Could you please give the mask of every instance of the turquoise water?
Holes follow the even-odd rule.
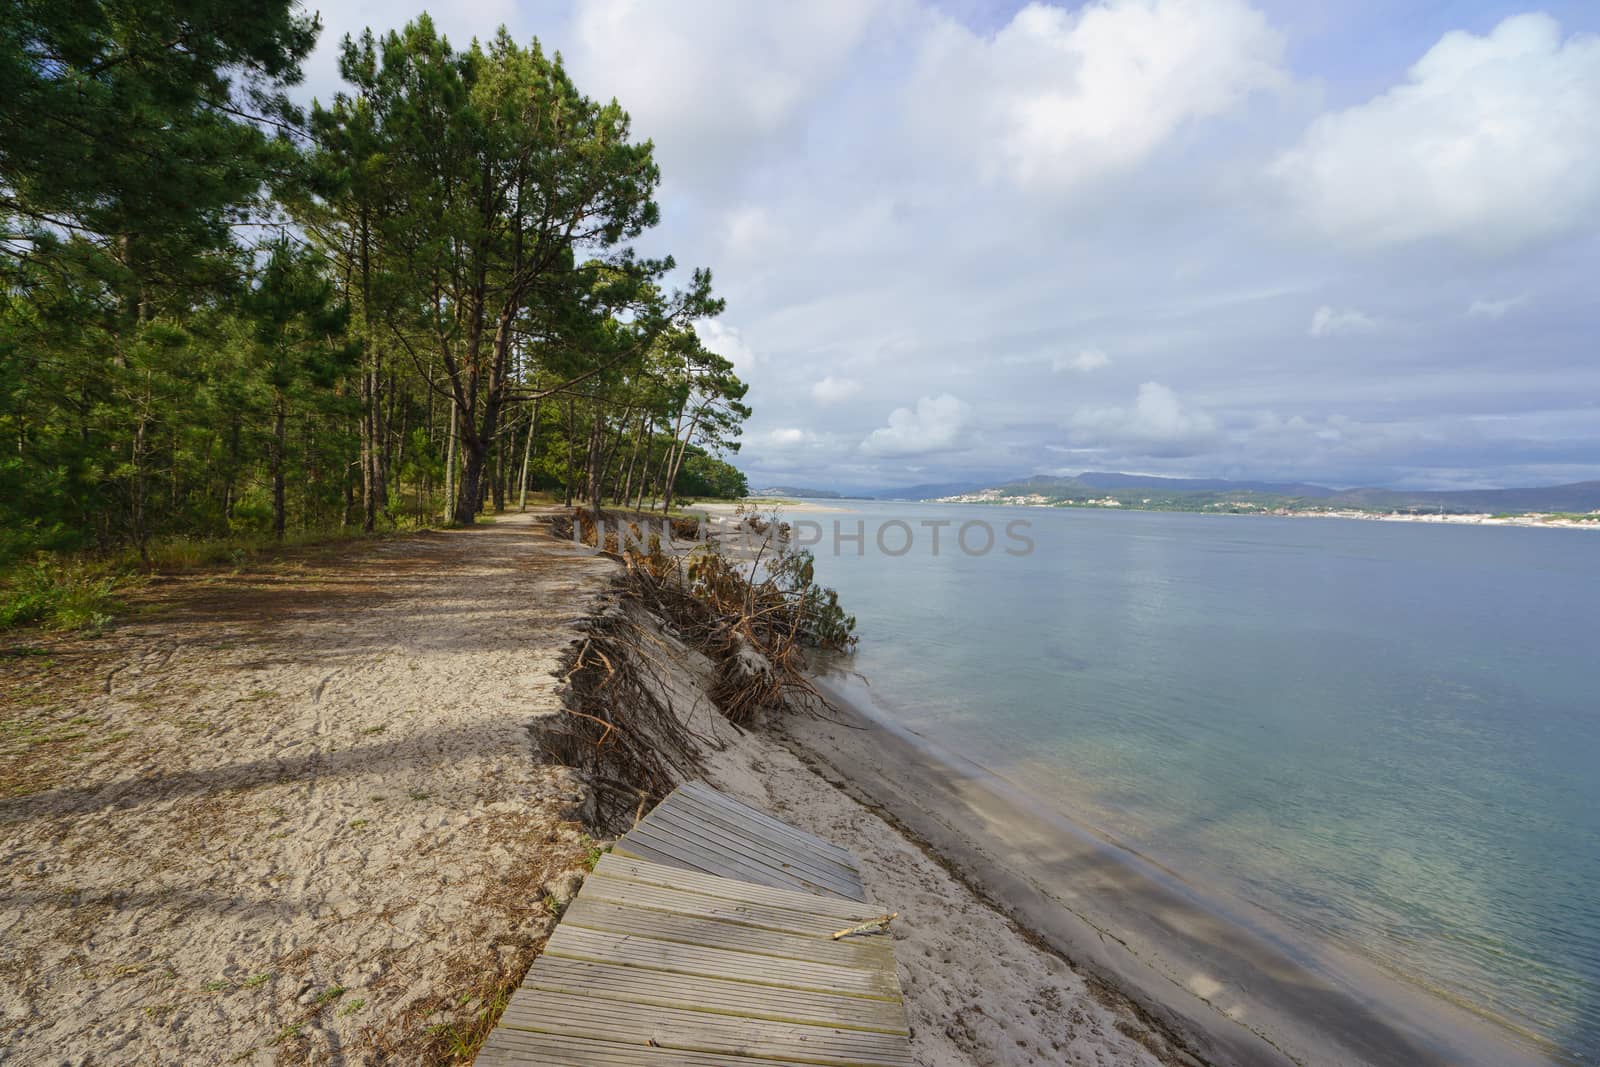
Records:
[[[1313,943],[1331,942],[1554,1046],[1575,1063],[1600,1062],[1600,533],[1328,520],[868,503],[847,514],[791,514],[824,524],[817,573],[860,619],[856,668],[903,724],[1001,774],[1042,800],[1144,854],[1270,913]],[[955,547],[949,526],[935,558],[922,520],[1028,520],[1036,551],[1017,558],[997,549],[976,559]],[[875,529],[898,518],[917,536],[910,553],[888,558],[873,546]],[[832,522],[866,523],[866,553],[832,553]],[[906,539],[898,526],[884,535],[892,551]]]

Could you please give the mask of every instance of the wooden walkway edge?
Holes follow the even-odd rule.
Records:
[[[912,1067],[906,1018],[890,940],[880,935],[833,940],[832,933],[877,917],[882,911],[865,900],[858,867],[850,853],[695,782],[676,789],[599,861],[477,1057],[479,1067],[803,1067]]]

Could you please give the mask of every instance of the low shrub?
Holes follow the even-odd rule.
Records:
[[[14,569],[0,584],[0,629],[30,624],[58,630],[100,629],[109,623],[117,604],[116,591],[120,583],[118,575],[105,564],[74,560],[63,561],[42,558]]]

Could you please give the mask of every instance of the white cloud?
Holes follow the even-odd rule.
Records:
[[[635,121],[636,134],[656,139],[669,178],[688,171],[705,178],[725,173],[764,140],[804,121],[806,108],[841,71],[883,6],[868,0],[809,0],[805,3],[759,4],[735,0],[680,0],[671,4],[640,0],[580,0],[571,27],[577,44],[568,57],[580,84],[617,97]]]
[[[812,432],[798,428],[788,427],[774,428],[766,434],[765,439],[766,443],[773,448],[782,449],[792,448],[814,443],[816,438]]]
[[[693,326],[702,344],[708,349],[729,360],[733,365],[736,374],[745,377],[750,369],[758,362],[758,357],[745,341],[737,328],[725,325],[718,320],[704,319],[695,321]]]
[[[832,404],[840,402],[858,393],[862,387],[861,383],[853,379],[836,377],[829,375],[815,383],[810,390],[814,400],[821,404]]]
[[[1082,373],[1089,373],[1110,365],[1110,358],[1099,348],[1085,348],[1071,356],[1055,356],[1052,361],[1052,370],[1058,373],[1068,370],[1072,370]]]
[[[915,409],[900,407],[890,414],[887,425],[875,430],[862,442],[861,451],[874,456],[903,456],[950,450],[961,444],[968,428],[970,410],[967,404],[950,394],[943,394],[937,397],[923,397],[918,400]]]
[[[733,209],[727,213],[723,220],[724,247],[731,256],[748,257],[762,254],[783,237],[782,228],[774,222],[767,210],[761,206],[745,205]]]
[[[1060,189],[1134,168],[1185,124],[1228,113],[1254,91],[1281,85],[1282,37],[1244,0],[1096,0],[1075,12],[1043,3],[1030,3],[991,38],[980,37],[952,20],[940,22],[925,43],[911,98],[923,126],[937,139],[956,139],[991,170],[1026,186]]]
[[[1109,444],[1140,446],[1149,455],[1180,455],[1193,448],[1212,441],[1217,435],[1217,421],[1208,414],[1185,407],[1175,391],[1154,381],[1140,384],[1133,408],[1111,407],[1079,410],[1069,422],[1069,428],[1078,443]]]
[[[1337,309],[1324,304],[1314,312],[1308,333],[1313,337],[1322,338],[1343,335],[1369,334],[1375,332],[1378,326],[1377,321],[1365,313],[1355,309]]]
[[[1600,35],[1580,34],[1562,40],[1560,25],[1546,14],[1527,14],[1505,19],[1488,36],[1449,32],[1410,69],[1406,82],[1363,105],[1318,117],[1295,148],[1281,156],[1272,169],[1310,224],[1338,242],[1361,245],[1379,245],[1448,237],[1490,249],[1507,249],[1593,221],[1600,198]]]
[[[1496,320],[1503,318],[1510,312],[1523,305],[1531,298],[1528,293],[1516,297],[1496,300],[1474,300],[1469,306],[1466,313],[1469,318]]]

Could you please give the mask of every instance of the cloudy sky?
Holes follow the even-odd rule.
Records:
[[[728,311],[700,332],[751,384],[752,417],[738,461],[754,483],[851,488],[1101,470],[1436,487],[1544,484],[1600,477],[1600,6],[1585,0],[1540,6],[1431,0],[1105,0],[1062,4],[911,0],[458,0],[434,16],[458,45],[501,24],[562,53],[585,93],[619,99],[659,149],[663,224],[643,246],[712,269]],[[320,5],[326,29],[305,89],[326,99],[337,87],[332,45],[347,31],[392,27],[405,11],[385,2]]]

